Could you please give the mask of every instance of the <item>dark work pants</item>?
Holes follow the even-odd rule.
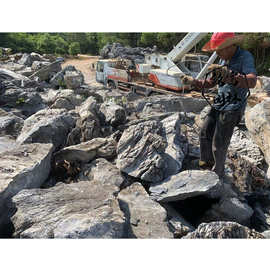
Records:
[[[200,159],[210,164],[214,164],[212,170],[216,172],[220,176],[224,176],[224,166],[227,152],[233,132],[234,128],[241,120],[243,114],[243,110],[233,111],[229,111],[219,112],[212,107],[206,118],[200,133]]]

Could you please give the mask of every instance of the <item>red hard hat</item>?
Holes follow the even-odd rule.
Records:
[[[239,37],[236,37],[234,33],[230,32],[218,32],[213,34],[209,42],[208,41],[202,49],[204,51],[215,51],[215,50],[224,48],[236,43],[238,41]]]

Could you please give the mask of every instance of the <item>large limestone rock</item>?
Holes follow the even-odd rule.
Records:
[[[22,65],[30,67],[35,62],[41,62],[47,60],[37,53],[32,52],[31,54],[26,53],[25,52],[19,60],[18,63]]]
[[[37,77],[42,81],[47,81],[54,76],[57,72],[61,71],[61,62],[59,61],[55,61],[51,63],[50,64],[43,67],[35,72],[30,76],[28,77],[31,79]]]
[[[82,73],[80,71],[76,70],[77,71],[67,71],[64,76],[64,81],[67,88],[74,89],[79,88],[84,82],[84,77]]]
[[[259,76],[258,79],[261,85],[261,88],[265,91],[269,93],[270,93],[270,78],[265,76]]]
[[[181,135],[181,128],[180,130],[181,119],[180,115],[176,114],[171,117],[164,120],[163,122],[154,120],[142,122],[135,125],[131,126],[125,130],[119,142],[118,141],[117,152],[118,156],[116,166],[122,171],[134,177],[150,182],[159,182],[161,181],[170,175],[178,173],[182,166],[182,162],[185,156],[187,148],[186,142]]]
[[[15,87],[5,89],[5,91],[1,91],[0,94],[0,105],[4,106],[8,108],[15,108],[21,111],[23,115],[24,115],[28,117],[33,114],[40,110],[45,108],[45,106],[41,97],[37,92],[25,90],[14,86]]]
[[[163,112],[183,112],[185,111],[187,113],[191,112],[195,113],[199,113],[207,106],[207,102],[202,98],[196,98],[184,96],[178,97],[179,96],[169,95],[165,95],[163,96],[155,96],[146,98],[137,102],[136,101],[137,107],[137,112],[140,112],[147,109],[145,107],[150,105],[151,103],[153,107],[154,106],[160,105]]]
[[[165,174],[164,172],[164,177],[167,177],[171,175],[177,174],[181,170],[183,161],[187,152],[188,148],[187,141],[186,137],[181,133],[182,116],[180,113],[176,113],[164,119],[161,122],[163,126],[163,137],[165,137],[167,142],[167,147],[165,148],[165,152],[164,159],[166,160],[167,168]]]
[[[46,67],[50,65],[50,62],[44,61],[34,61],[31,66],[32,71],[33,71],[31,75],[36,71],[44,67]]]
[[[122,46],[120,43],[115,43],[111,44],[106,44],[101,50],[100,54],[102,58],[114,58],[118,57],[126,59],[130,59],[136,61],[136,63],[143,63],[144,61],[144,54],[148,54],[153,52],[153,49],[149,48],[145,48],[137,47],[133,48],[127,47]]]
[[[35,143],[33,144],[23,145],[19,146],[12,150],[1,153],[2,158],[0,160],[0,201],[10,198],[23,189],[34,188],[40,187],[47,178],[50,172],[51,164],[51,156],[53,148],[52,144],[43,144]]]
[[[91,161],[96,158],[106,158],[110,159],[116,156],[116,144],[117,144],[115,140],[111,138],[96,138],[86,142],[76,145],[66,147],[55,153],[55,159],[57,162],[62,160],[66,160],[71,162],[73,161],[77,161],[85,163],[87,163]]]
[[[0,110],[0,136],[5,135],[9,135],[15,138],[17,137],[21,130],[23,126],[24,120],[11,113],[9,113],[1,109]]]
[[[240,200],[236,197],[229,197],[225,198],[222,198],[218,203],[213,205],[209,211],[208,210],[204,217],[204,222],[217,221],[233,221],[239,223],[243,225],[249,225],[250,223],[250,219],[254,212],[252,208],[245,202]]]
[[[66,138],[69,132],[75,125],[75,120],[66,110],[62,109],[45,109],[40,111],[28,118],[24,121],[24,125],[20,135],[18,136],[17,141],[19,143],[32,143],[36,142],[43,143],[52,143],[55,149],[65,144]]]
[[[232,136],[228,151],[230,152],[237,153],[237,155],[243,159],[244,159],[255,166],[259,165],[263,162],[264,158],[262,154],[261,153],[260,149],[257,144],[255,144],[248,134],[244,132],[240,129],[236,127],[234,130],[233,136]]]
[[[126,119],[126,113],[125,109],[121,106],[113,103],[103,103],[100,108],[100,111],[104,114],[106,122],[110,125],[114,127],[118,127],[117,126],[125,123]]]
[[[162,126],[160,122],[154,121],[148,121],[134,126],[132,126],[125,130],[119,142],[118,141],[117,152],[118,156],[116,166],[122,171],[134,177],[140,178],[146,181],[161,181],[164,177],[164,173],[166,166],[165,162],[162,158],[162,153],[164,153],[166,146],[166,140],[162,136]]]
[[[15,148],[17,144],[16,145],[16,140],[11,136],[1,136],[0,134],[0,154],[5,151],[10,150]]]
[[[78,178],[78,181],[100,181],[98,182],[104,185],[110,185],[115,186],[117,187],[117,191],[120,191],[120,186],[124,183],[125,179],[121,174],[121,173],[117,167],[105,159],[103,158],[98,158],[94,160],[89,164],[85,164],[81,170],[80,174]]]
[[[99,107],[95,98],[93,97],[89,97],[78,107],[76,107],[76,110],[80,117],[79,118],[76,123],[76,127],[72,130],[68,136],[67,144],[70,145],[79,144],[79,143],[88,141],[94,138],[100,137],[101,133],[101,126],[99,116]]]
[[[265,161],[262,152],[259,147],[254,141],[251,137],[249,131],[244,131],[236,127],[234,131],[228,151],[228,158],[226,162],[231,169],[235,180],[234,182],[241,192],[249,192],[253,190],[256,185],[264,185],[265,187],[269,185],[269,181],[265,177],[266,173],[262,169],[265,165]],[[260,179],[259,183],[256,179]]]
[[[157,203],[152,200],[151,199],[143,187],[140,183],[137,182],[124,189],[118,194],[118,198],[121,208],[125,214],[127,218],[128,227],[127,238],[173,238],[172,232],[170,232],[168,227],[166,210]]]
[[[240,239],[244,239],[248,238],[255,239],[261,239],[266,238],[261,234],[259,233],[254,230],[252,230],[235,222],[226,222],[222,221],[224,222],[218,222],[204,223],[200,224],[198,228],[193,232],[190,233],[186,236],[182,238],[189,239],[194,239],[198,238],[211,239],[216,238],[220,239],[224,239],[228,238],[231,239],[235,238]]]
[[[20,64],[27,66],[31,66],[33,61],[31,58],[30,54],[26,53],[24,53],[21,58],[18,62]]]
[[[0,75],[2,80],[11,80],[22,81],[26,81],[24,82],[30,81],[28,77],[19,74],[10,70],[1,68],[0,71]]]
[[[67,66],[55,74],[50,80],[50,84],[54,87],[61,87],[66,86],[66,87],[71,89],[75,89],[81,86],[84,82],[84,78],[83,74],[79,71],[73,66],[71,65],[69,65]]]
[[[166,209],[168,220],[169,226],[174,235],[174,238],[181,238],[191,232],[195,230],[195,228],[188,222],[184,219],[182,215],[179,214],[179,211],[177,211],[168,203],[160,203],[162,207],[163,207]]]
[[[184,171],[176,175],[171,176],[161,183],[152,184],[149,190],[153,199],[161,202],[178,201],[197,196],[202,195],[209,198],[218,198],[221,196],[222,188],[222,184],[219,178],[214,172],[210,171],[190,170]]]
[[[267,98],[266,100],[258,104],[249,110],[246,111],[245,116],[246,125],[252,138],[262,151],[264,155],[266,161],[270,166],[270,98]],[[270,169],[268,169],[267,174],[267,178],[269,182],[270,180]]]
[[[82,96],[75,94],[73,90],[69,89],[58,91],[52,102],[53,103],[50,107],[50,108],[55,109],[61,109],[72,110],[76,108],[74,107],[81,105],[81,104],[84,100],[84,98]]]
[[[9,205],[10,211],[16,207],[17,211],[11,219],[14,227],[14,232],[13,236],[16,238],[106,238],[120,238],[124,237],[125,227],[125,219],[117,201],[113,195],[114,189],[109,186],[105,187],[96,183],[86,181],[72,184],[66,184],[60,183],[53,187],[48,189],[39,189],[23,190],[14,197]]]
[[[24,69],[25,67],[26,66],[17,63],[11,62],[5,62],[7,63],[2,63],[0,64],[0,68],[9,70],[17,73],[18,72]]]

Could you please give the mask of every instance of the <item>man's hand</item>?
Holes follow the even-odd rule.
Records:
[[[211,64],[208,68],[208,72],[212,72],[213,74],[214,79],[220,79],[225,83],[232,83],[231,71],[226,67],[228,66],[224,66],[216,64]]]
[[[257,80],[257,76],[255,74],[251,73],[249,74],[245,75],[247,76],[240,74],[238,74],[234,77],[237,84],[236,83],[236,87],[243,88],[254,88],[256,85]]]
[[[185,76],[181,77],[182,83],[185,85],[191,86],[195,86],[196,81],[192,76],[184,75]]]
[[[213,87],[217,84],[215,82],[210,79],[211,80],[198,80],[193,78],[192,76],[184,75],[181,79],[184,86],[188,86],[191,88],[189,89],[198,90],[202,90],[200,89],[204,88],[208,89]]]

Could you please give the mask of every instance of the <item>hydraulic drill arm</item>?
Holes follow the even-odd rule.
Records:
[[[201,39],[207,35],[207,33],[199,33],[193,32],[189,33],[172,49],[170,53],[169,51],[168,57],[172,62],[176,62],[182,59],[182,57],[194,47]]]

